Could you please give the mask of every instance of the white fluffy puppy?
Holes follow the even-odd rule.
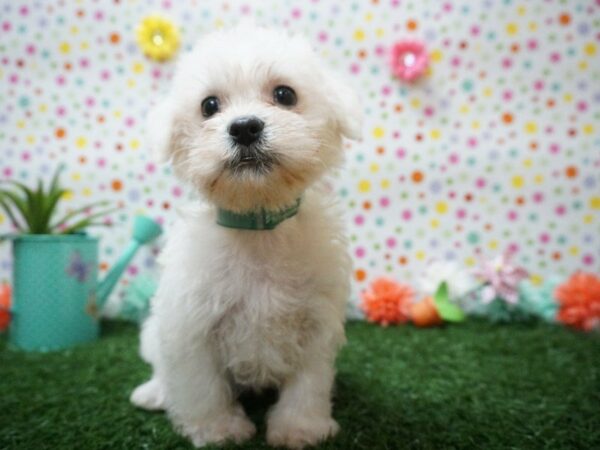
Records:
[[[207,35],[180,63],[167,98],[150,114],[149,137],[162,158],[171,160],[175,174],[198,190],[208,202],[183,213],[160,258],[163,271],[150,316],[141,333],[141,354],[153,367],[152,379],[134,390],[130,401],[146,409],[166,409],[177,428],[197,446],[228,440],[245,441],[256,432],[236,398],[241,390],[275,386],[279,391],[278,401],[269,413],[267,439],[271,445],[301,448],[334,435],[339,427],[330,414],[335,354],[344,340],[345,305],[349,294],[350,263],[339,213],[318,180],[342,160],[342,137],[357,138],[360,132],[360,108],[352,92],[327,73],[305,40],[276,31],[244,26]]]

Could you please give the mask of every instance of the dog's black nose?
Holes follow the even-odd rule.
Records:
[[[243,116],[235,119],[230,125],[228,130],[230,135],[237,144],[248,146],[257,141],[261,135],[262,131],[264,128],[264,122],[255,116]]]

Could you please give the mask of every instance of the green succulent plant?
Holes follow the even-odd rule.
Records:
[[[58,219],[58,207],[68,190],[62,187],[60,183],[60,175],[64,167],[60,166],[54,174],[48,187],[44,186],[42,180],[38,180],[37,187],[33,189],[22,183],[14,180],[5,180],[0,183],[0,207],[6,214],[18,233],[27,234],[69,234],[80,232],[87,227],[106,225],[98,219],[119,208],[105,208],[111,203],[105,200],[91,203],[68,212]],[[4,188],[3,185],[10,185],[10,188]]]

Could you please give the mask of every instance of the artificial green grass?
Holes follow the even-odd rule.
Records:
[[[343,429],[337,438],[320,446],[324,449],[576,448],[600,448],[600,338],[545,324],[515,325],[493,325],[481,322],[468,323],[436,329],[416,329],[410,326],[383,328],[363,323],[352,323],[347,326],[348,343],[339,357],[334,415]],[[147,378],[150,369],[137,357],[137,331],[135,326],[106,322],[102,339],[96,343],[54,354],[28,354],[7,350],[5,340],[0,341],[0,449],[186,449],[192,446],[174,433],[165,415],[137,410],[128,403],[128,396],[132,389]],[[244,399],[245,407],[258,426],[258,436],[244,446],[227,448],[265,449],[263,415],[275,396],[271,394],[260,397],[249,396]]]

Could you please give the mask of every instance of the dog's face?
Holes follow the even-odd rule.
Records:
[[[148,131],[151,144],[162,159],[171,159],[176,175],[191,183],[211,201],[221,207],[239,212],[262,208],[277,209],[291,204],[307,187],[327,170],[339,163],[342,157],[342,137],[359,138],[361,111],[353,92],[330,75],[304,40],[271,30],[249,27],[240,27],[233,30],[213,33],[200,41],[192,52],[185,56],[179,64],[170,93],[150,114]]]

